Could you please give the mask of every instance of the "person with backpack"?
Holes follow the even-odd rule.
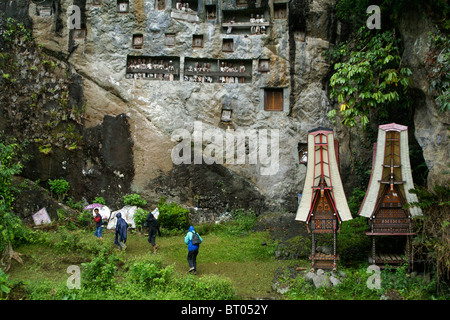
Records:
[[[158,231],[160,236],[161,234],[159,230],[159,224],[157,220],[154,216],[153,213],[149,213],[146,218],[146,225],[149,229],[149,233],[148,242],[152,244],[153,249],[153,253],[156,253],[158,247],[155,240],[156,236]]]
[[[94,211],[95,215],[94,220],[96,224],[96,229],[94,235],[100,239],[102,239],[102,234],[103,224],[101,215],[99,213],[99,209],[97,208],[96,207]]]
[[[190,226],[188,232],[185,237],[185,244],[188,245],[188,251],[187,260],[190,268],[188,272],[192,272],[197,275],[196,260],[199,250],[199,246],[203,241],[203,240],[199,234],[195,232],[194,227]]]

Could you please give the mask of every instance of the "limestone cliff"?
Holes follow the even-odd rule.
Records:
[[[294,211],[297,205],[297,194],[302,192],[306,168],[299,160],[299,151],[306,142],[307,131],[319,126],[333,127],[326,115],[333,105],[329,98],[327,85],[330,69],[322,54],[341,37],[341,26],[334,14],[335,0],[261,0],[251,1],[229,0],[188,0],[190,10],[181,2],[166,0],[45,0],[39,3],[0,0],[6,16],[14,16],[32,26],[34,39],[56,58],[67,63],[79,79],[78,96],[86,105],[82,131],[84,143],[82,149],[54,160],[51,176],[70,176],[80,197],[103,196],[114,203],[123,193],[138,192],[154,206],[161,195],[189,206],[199,206],[218,214],[233,208],[253,208],[259,212],[284,209]],[[202,123],[201,135],[213,129],[225,138],[227,130],[254,130],[260,134],[263,129],[279,131],[278,167],[274,174],[262,175],[260,170],[268,165],[261,162],[240,164],[221,163],[213,164],[174,164],[171,151],[181,142],[173,136],[181,129],[195,135],[196,123]],[[351,188],[350,160],[347,130],[335,125],[341,144],[340,160],[344,183]],[[430,134],[423,135],[427,123],[418,121],[416,136],[426,152],[436,152],[435,143],[427,143]],[[75,12],[69,9],[74,5],[80,9],[79,30],[69,29],[68,18]],[[439,129],[434,126],[433,140],[440,136],[440,146],[449,147],[444,122]],[[430,168],[440,168],[439,162],[445,163],[445,154],[438,158],[425,155]],[[415,109],[422,114],[431,112],[429,106]],[[231,112],[231,119],[221,119],[223,110]],[[251,23],[250,18],[265,18],[260,24]],[[65,158],[73,165],[68,167],[61,164]],[[141,69],[133,67],[144,64],[153,66]],[[203,149],[213,142],[203,141]],[[267,102],[270,95],[277,102]],[[248,156],[249,143],[244,141]],[[259,143],[257,152],[263,151]],[[229,68],[227,75],[222,68]],[[43,176],[35,172],[35,178]]]

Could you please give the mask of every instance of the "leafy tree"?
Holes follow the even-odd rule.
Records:
[[[9,269],[11,258],[21,261],[19,255],[12,250],[12,245],[19,239],[25,237],[26,231],[20,219],[12,212],[13,204],[15,200],[14,192],[16,191],[12,183],[14,176],[20,173],[23,167],[23,162],[27,157],[20,158],[21,146],[13,139],[8,139],[0,135],[0,253],[2,253],[2,264],[5,264],[4,259],[6,259],[7,266],[5,272]]]
[[[397,39],[394,30],[386,31],[373,35],[371,31],[364,27],[359,29],[356,42],[346,42],[336,48],[340,52],[328,53],[328,58],[341,56],[343,62],[336,63],[334,67],[335,72],[330,79],[331,92],[330,97],[336,98],[340,106],[339,115],[342,119],[342,123],[349,127],[357,126],[359,122],[365,130],[369,122],[370,110],[376,110],[382,116],[386,116],[389,109],[394,107],[398,108],[403,106],[402,102],[406,96],[410,81],[411,70],[402,66],[399,47],[401,39]],[[328,113],[329,119],[335,119],[339,112],[334,109]]]

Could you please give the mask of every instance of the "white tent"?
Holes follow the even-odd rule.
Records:
[[[131,228],[135,228],[134,215],[136,211],[139,208],[136,206],[126,206],[121,209],[113,212],[112,211],[107,227],[107,229],[115,229],[117,220],[116,215],[120,212],[123,219],[128,223],[130,229]]]
[[[103,207],[94,208],[92,211],[94,218],[95,216],[95,209],[98,209],[99,211],[99,213],[104,221],[110,220],[109,219],[111,215],[111,211],[107,206],[103,206]]]

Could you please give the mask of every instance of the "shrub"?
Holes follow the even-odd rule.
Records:
[[[53,180],[49,179],[50,190],[55,193],[58,197],[58,201],[62,201],[67,194],[70,188],[69,182],[64,179],[57,179]]]
[[[85,227],[91,227],[95,224],[94,223],[92,212],[85,210],[77,216],[77,220],[79,224]]]
[[[138,208],[133,216],[136,227],[138,227],[142,228],[147,216],[149,213],[148,211],[141,208]]]
[[[94,258],[90,263],[82,263],[82,283],[84,287],[95,289],[93,288],[98,288],[104,290],[108,288],[113,288],[115,283],[114,280],[114,276],[116,272],[117,267],[116,266],[118,259],[118,257],[107,250],[102,250],[98,257]]]
[[[363,262],[367,260],[367,255],[371,248],[371,240],[365,233],[368,227],[367,226],[366,217],[358,217],[349,221],[342,223],[341,230],[338,236],[338,249],[341,262],[346,265],[349,265]]]
[[[129,279],[133,282],[141,285],[149,289],[155,286],[165,286],[169,284],[171,277],[173,273],[173,267],[169,266],[165,267],[160,259],[153,259],[150,261],[144,261],[136,262],[130,267],[129,274]]]
[[[356,217],[361,206],[363,200],[366,193],[358,187],[357,187],[353,189],[352,194],[349,199],[348,204],[353,217]]]
[[[167,204],[164,197],[159,200],[158,206],[160,214],[159,215],[158,220],[162,228],[166,228],[170,230],[176,229],[181,230],[186,230],[189,226],[189,210],[185,208],[174,202]]]
[[[74,198],[69,198],[66,202],[67,205],[71,208],[78,211],[82,211],[84,206],[83,207],[82,201],[75,202],[73,199]]]
[[[8,278],[9,276],[4,273],[2,269],[0,269],[0,299],[2,299],[5,295],[5,298],[7,298],[10,291],[9,285],[8,282]]]
[[[103,197],[95,197],[93,201],[93,203],[97,203],[99,204],[106,205],[106,203]]]
[[[147,203],[147,201],[142,199],[142,197],[138,194],[129,194],[131,195],[127,195],[123,196],[123,201],[125,205],[133,206],[144,207]]]
[[[411,70],[401,65],[401,39],[397,37],[394,30],[389,30],[373,35],[364,25],[351,39],[357,43],[351,41],[348,45],[338,47],[344,57],[343,62],[339,62],[334,65],[335,72],[330,79],[330,98],[337,98],[341,110],[334,109],[328,112],[329,119],[334,120],[339,114],[342,118],[342,122],[345,126],[352,127],[357,126],[359,121],[364,130],[369,122],[369,114],[371,110],[376,110],[382,116],[387,116],[390,110],[397,112],[399,108],[408,106],[407,89],[410,83]]]
[[[18,242],[26,238],[26,229],[19,217],[12,212],[15,199],[15,193],[17,190],[12,183],[14,176],[19,174],[22,170],[24,161],[27,160],[21,155],[23,148],[23,146],[17,143],[15,139],[5,137],[0,134],[0,252],[3,252],[9,246],[14,245]]]

